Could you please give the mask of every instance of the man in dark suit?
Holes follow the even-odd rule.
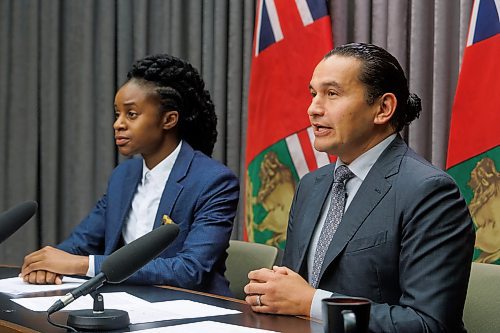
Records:
[[[304,315],[321,318],[321,299],[335,295],[367,297],[372,301],[369,328],[371,332],[464,332],[462,316],[469,276],[474,240],[474,230],[465,202],[453,180],[444,172],[433,166],[410,149],[397,133],[418,116],[421,108],[419,97],[409,93],[404,72],[395,58],[382,48],[367,44],[348,44],[334,49],[317,65],[310,83],[312,99],[308,112],[315,136],[314,148],[338,156],[337,162],[307,174],[300,182],[291,207],[283,266],[249,272],[250,283],[244,288],[248,295],[246,301],[258,312]]]

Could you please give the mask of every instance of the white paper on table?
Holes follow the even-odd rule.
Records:
[[[135,324],[142,323],[167,320],[193,318],[233,314],[241,313],[239,311],[213,306],[197,302],[186,300],[178,300],[152,303],[139,298],[125,292],[113,292],[111,293],[102,293],[105,309],[116,309],[123,310],[128,312],[131,324]],[[12,299],[12,301],[33,311],[45,311],[55,302],[61,297],[59,296],[51,296],[49,297],[37,297]],[[68,311],[88,309],[93,309],[93,298],[89,295],[78,298],[63,309],[62,311]]]
[[[133,309],[137,311],[133,313],[134,317],[134,321],[133,322],[129,311],[130,322],[135,324],[142,323],[146,323],[163,320],[181,319],[220,316],[241,313],[240,311],[222,308],[220,307],[187,300],[178,300],[174,301],[169,301],[149,303],[148,307],[143,307],[139,309]]]
[[[70,277],[63,277],[62,284],[58,285],[53,284],[51,285],[43,285],[31,284],[24,282],[22,278],[18,277],[0,279],[0,292],[11,295],[21,295],[31,293],[51,291],[59,290],[72,289],[77,287],[86,281],[85,279],[74,278]]]
[[[134,331],[134,333],[189,333],[193,332],[197,333],[201,332],[206,333],[225,333],[223,332],[232,333],[277,333],[276,331],[272,331],[241,326],[211,321],[202,321],[200,322],[164,327]]]
[[[126,301],[134,304],[138,307],[147,306],[152,303],[124,292],[113,292],[111,293],[102,293],[104,300],[104,305],[105,309],[121,309],[127,305]],[[10,299],[14,302],[33,311],[47,311],[52,304],[61,298],[61,296],[50,296],[46,297],[38,297],[22,298]],[[93,309],[93,299],[89,294],[78,298],[64,308],[63,310],[66,311],[89,309]]]

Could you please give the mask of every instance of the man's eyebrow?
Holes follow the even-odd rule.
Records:
[[[325,81],[327,82],[323,82],[318,85],[322,88],[333,87],[337,89],[342,90],[342,88],[338,82],[334,81]],[[312,85],[310,83],[309,85],[309,89],[314,89]]]
[[[339,83],[335,81],[325,81],[327,82],[323,82],[319,85],[323,87],[328,87],[332,86],[336,88],[341,89],[341,87]]]

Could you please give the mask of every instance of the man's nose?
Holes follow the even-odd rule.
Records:
[[[316,97],[314,97],[311,102],[310,106],[308,108],[307,112],[309,116],[318,116],[323,114],[324,112],[324,108],[320,100]]]

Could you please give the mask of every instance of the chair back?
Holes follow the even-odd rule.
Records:
[[[271,268],[275,264],[278,257],[278,249],[272,246],[258,243],[249,242],[234,240],[230,240],[230,244],[228,250],[227,249],[228,256],[226,260],[226,271],[225,275],[230,283],[230,289],[234,296],[239,299],[244,299],[246,295],[243,290],[244,286],[249,282],[248,277],[249,271],[264,268]]]
[[[464,311],[463,318],[466,329],[470,333],[496,333],[500,332],[500,265],[477,263],[473,262],[472,265]]]

